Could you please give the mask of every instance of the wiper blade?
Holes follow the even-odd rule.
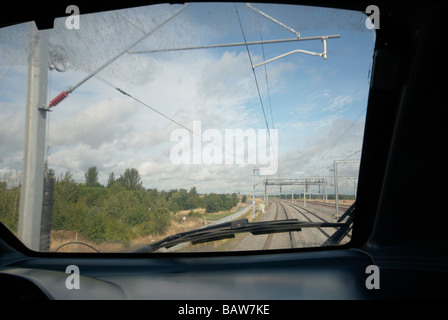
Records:
[[[342,239],[346,237],[350,230],[351,230],[355,212],[356,210],[356,202],[354,202],[344,213],[337,221],[340,222],[347,218],[345,223],[343,223],[343,226],[333,233],[321,246],[333,246],[339,244],[342,240]]]
[[[143,247],[135,251],[137,253],[150,253],[156,251],[161,248],[169,248],[181,243],[190,242],[194,244],[232,238],[238,233],[251,233],[255,235],[296,231],[300,231],[304,228],[341,227],[345,225],[344,223],[312,222],[300,222],[296,219],[280,220],[260,222],[249,223],[247,219],[242,219],[205,227],[190,231],[183,232],[169,236],[159,241]]]

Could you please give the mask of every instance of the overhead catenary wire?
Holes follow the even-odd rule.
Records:
[[[268,76],[267,67],[268,66],[264,65],[265,77],[267,92],[268,101],[269,105],[270,113],[272,127],[274,130],[274,121],[272,111],[272,106],[270,94]],[[265,58],[265,54],[264,45],[265,44],[261,43],[262,53],[263,60],[267,60]],[[261,29],[261,24],[260,27],[260,38],[261,42],[263,41],[263,37]]]
[[[115,56],[95,71],[89,73],[89,75],[73,86],[62,92],[49,102],[49,107],[54,107],[64,100],[69,94],[88,80],[94,77],[98,79],[107,85],[117,90],[117,91],[152,110],[161,116],[174,123],[180,127],[185,129],[195,135],[200,137],[203,140],[220,148],[225,152],[231,154],[235,159],[236,157],[235,153],[230,152],[221,146],[219,146],[210,140],[205,138],[201,135],[187,127],[148,104],[116,86],[112,83],[98,75],[99,72],[126,52],[131,54],[130,49],[173,18],[183,10],[184,10],[187,5],[185,5],[152,30],[146,33],[143,29],[139,27],[129,19],[123,16],[122,17],[132,24],[144,34],[120,53]],[[266,123],[268,130],[269,139],[272,143],[268,124]],[[259,97],[261,102],[262,102],[260,91],[258,88]],[[248,44],[245,38],[244,45],[248,46]],[[266,120],[266,115],[263,108],[263,112]],[[289,39],[287,40],[279,40],[282,41],[290,41]],[[277,41],[267,41],[268,43]],[[181,48],[180,50],[185,50],[185,48]],[[235,45],[242,45],[241,44],[233,44]],[[258,81],[256,86],[258,87]]]
[[[236,154],[224,148],[223,145],[219,145],[210,140],[206,138],[202,135],[187,127],[181,123],[177,121],[171,117],[161,112],[157,109],[131,94],[124,90],[120,88],[111,82],[97,74],[93,76],[110,87],[116,90],[122,94],[153,111],[161,116],[177,125],[182,128],[199,137],[204,141],[209,143],[219,148],[223,151],[229,154],[234,158],[237,159]]]
[[[253,63],[249,48],[247,44],[247,40],[244,31],[240,17],[240,16],[237,8],[235,4],[235,8],[238,19],[239,24],[242,34],[246,49],[252,69],[259,99],[263,114],[264,119],[268,134],[269,140],[272,146],[272,141],[269,126],[267,119],[265,110],[258,81],[255,70],[253,67]],[[276,153],[274,155],[276,158],[278,164],[278,157]],[[274,148],[272,150],[274,153]]]
[[[302,53],[322,57],[326,60],[327,58],[327,39],[340,38],[340,35],[332,35],[313,37],[307,37],[306,40],[315,40],[319,39],[322,41],[323,49],[322,53],[311,52],[311,51],[299,49],[286,53],[254,65],[249,50],[248,43],[246,39],[238,10],[235,3],[235,8],[242,34],[251,65],[260,101],[260,104],[262,108],[265,121],[269,134],[270,132],[269,127],[266,116],[258,82],[255,70],[258,67],[285,57],[297,53]],[[300,37],[300,33],[258,9],[254,8],[251,4],[246,4],[247,7],[277,24],[296,35],[296,41],[303,40],[305,39]],[[270,133],[269,138],[272,144]],[[260,43],[264,43],[261,40]],[[278,156],[277,158],[277,164],[278,162]]]
[[[254,66],[250,52],[248,44],[244,31],[239,13],[235,3],[235,9],[238,20],[245,46],[249,59],[256,86],[259,99],[263,114],[264,119],[268,134],[269,141],[271,146],[273,145],[269,126],[266,115],[259,85]],[[254,202],[254,209],[253,216],[255,220],[255,185],[256,187],[255,180],[255,171],[258,169],[254,169],[254,174],[253,172],[254,180],[253,192]],[[271,150],[274,154],[276,162],[278,166],[279,160],[278,155],[273,148]],[[278,172],[279,168],[277,166],[277,172],[275,173],[279,176]],[[267,72],[266,70],[265,68],[265,72]]]
[[[320,157],[322,159],[336,146],[349,131],[353,128],[355,124],[360,118],[365,111],[366,111],[367,107],[365,107],[357,117],[351,124],[344,132],[334,143],[323,155],[324,156]],[[353,156],[353,154],[349,156],[349,157]],[[355,154],[357,153],[359,152],[355,152]]]
[[[241,30],[246,49],[250,62],[252,69],[257,90],[259,99],[263,114],[266,126],[269,133],[269,126],[266,115],[263,102],[261,95],[261,91],[260,90],[258,81],[255,70],[254,71],[253,64],[254,66],[252,59],[249,48],[247,44],[247,42],[243,27],[241,21],[238,10],[237,9],[235,5],[236,12]]]
[[[272,103],[271,99],[269,82],[268,78],[268,74],[267,65],[265,64],[264,66],[265,78],[267,95],[269,108],[271,120],[272,129],[275,129],[274,123],[274,119],[272,111]],[[266,60],[264,47],[263,38],[263,34],[261,28],[261,24],[259,25],[260,31],[260,38],[262,53],[263,61],[265,61]],[[277,169],[276,175],[280,178],[281,178],[279,168]],[[277,159],[277,164],[279,160],[280,159]],[[299,34],[298,37],[299,39]]]
[[[93,77],[128,51],[143,40],[153,33],[159,29],[164,25],[171,20],[186,8],[188,7],[188,4],[184,4],[182,7],[177,10],[170,16],[150,31],[145,33],[135,41],[132,43],[119,53],[103,64],[103,65],[73,86],[62,92],[52,100],[49,104],[49,108],[54,107],[65,99],[71,93],[80,86]]]
[[[92,77],[95,76],[106,66],[117,59],[118,57],[127,52],[130,53],[130,49],[153,32],[170,20],[185,8],[185,6],[177,11],[171,16],[153,30],[147,33],[130,20],[123,16],[122,17],[132,24],[142,32],[145,33],[139,39],[129,46],[121,53],[113,58],[101,67],[74,86],[65,91],[61,92],[58,96],[51,101],[49,105],[51,107],[55,106],[63,100],[74,90]],[[246,49],[251,63],[258,94],[268,134],[269,140],[272,147],[272,139],[268,121],[257,77],[250,52],[248,46],[248,42],[245,36],[238,10],[236,10]],[[128,96],[143,105],[151,109],[155,112],[183,128],[196,135],[196,133],[175,120],[167,116],[156,109],[119,88],[114,86],[116,90],[123,94]],[[301,40],[324,39],[321,37],[309,37],[307,38],[301,38]],[[292,40],[299,40],[300,36],[297,32],[290,28],[292,32],[297,35],[297,39],[290,39]],[[274,128],[274,124],[272,114],[272,106],[271,109],[272,128]],[[213,142],[204,138],[201,135],[200,138],[213,144]],[[275,151],[273,149],[274,154],[278,164],[278,157]],[[263,45],[264,41],[262,39],[259,43]],[[267,74],[266,67],[265,65],[266,79],[267,82]],[[268,95],[269,95],[269,84],[267,83],[268,89]],[[181,48],[178,50],[184,50],[187,48]],[[340,37],[338,36],[330,36],[333,37]],[[231,44],[234,45],[241,45],[239,44]],[[279,41],[285,41],[284,39]],[[270,101],[270,96],[268,97]],[[269,41],[266,41],[267,44]]]
[[[335,148],[343,139],[347,133],[355,127],[355,124],[361,119],[362,115],[366,112],[367,108],[367,106],[365,106],[358,115],[345,130],[325,151],[322,155],[323,156],[319,156],[319,159],[313,162],[309,167],[314,167],[319,160],[325,159],[329,152]],[[348,156],[347,156],[343,159],[346,160],[359,153],[363,150],[362,149],[358,149]],[[355,95],[358,91],[360,91],[361,87],[360,87],[353,91]],[[331,163],[331,165],[326,168],[329,169],[332,165]]]
[[[9,65],[6,69],[0,76],[0,81],[3,79],[12,67],[12,65]]]

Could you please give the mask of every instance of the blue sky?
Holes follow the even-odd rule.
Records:
[[[312,176],[329,176],[333,160],[358,159],[360,154],[369,83],[369,77],[375,34],[365,27],[365,14],[339,10],[316,10],[311,7],[300,7],[253,4],[259,9],[299,32],[302,37],[340,34],[341,38],[328,40],[328,59],[302,54],[294,54],[255,70],[269,127],[279,130],[279,173],[282,178],[300,178]],[[49,166],[62,173],[69,169],[81,183],[89,166],[96,165],[100,172],[100,182],[105,184],[110,171],[119,174],[129,167],[139,168],[145,187],[163,189],[198,187],[198,192],[252,192],[252,167],[248,165],[173,165],[169,158],[171,148],[170,133],[179,126],[124,95],[96,78],[92,78],[76,90],[50,113],[48,126]],[[192,128],[193,121],[201,121],[203,129],[215,129],[223,133],[227,129],[245,128],[266,129],[265,122],[246,46],[225,48],[182,51],[163,53],[125,54],[97,75],[188,128]],[[68,30],[64,28],[65,19],[58,19],[50,39],[50,50],[61,53],[70,64],[69,70],[63,73],[50,71],[48,100],[75,84],[143,34],[139,29],[148,31],[180,7],[163,5],[155,7],[124,10],[119,13],[81,16],[80,30]],[[25,111],[27,25],[0,30],[0,119],[2,123],[0,149],[2,155],[0,171],[20,170],[23,156],[23,127]],[[244,41],[234,5],[217,8],[210,4],[191,4],[182,13],[132,49],[147,50]],[[294,34],[239,3],[237,7],[247,41],[293,38]],[[254,64],[263,60],[263,51],[266,59],[297,49],[322,52],[321,40],[307,41],[248,47]],[[346,165],[342,171],[346,176],[357,176],[358,166]],[[348,182],[346,190],[353,190]]]

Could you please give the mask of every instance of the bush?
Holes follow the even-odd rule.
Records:
[[[132,238],[132,232],[129,226],[122,223],[103,213],[99,212],[88,217],[86,222],[86,227],[83,233],[84,233],[89,240],[95,243],[108,242],[119,242],[126,245],[128,244]]]
[[[188,217],[193,218],[202,218],[202,214],[198,212],[191,210],[190,211],[188,214]]]
[[[169,190],[169,192],[143,188],[141,184],[141,178],[136,170],[128,170],[118,179],[113,179],[113,175],[109,175],[108,187],[101,186],[95,179],[94,172],[91,174],[93,183],[76,183],[73,178],[73,174],[68,170],[63,174],[56,176],[53,170],[49,169],[55,179],[53,205],[52,229],[74,231],[81,233],[89,240],[97,244],[104,242],[120,242],[126,244],[135,237],[139,235],[160,235],[165,233],[171,225],[172,217],[171,212],[175,213],[181,210],[190,210],[188,216],[192,218],[199,218],[203,216],[193,210],[197,208],[206,208],[207,212],[215,212],[223,210],[229,210],[238,203],[238,194],[217,194],[199,195],[194,186],[189,191],[182,189]],[[0,176],[0,220],[6,223],[10,228],[17,228],[20,187],[19,183],[10,183],[9,176]]]

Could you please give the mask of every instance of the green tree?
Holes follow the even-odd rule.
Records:
[[[170,225],[171,221],[169,208],[169,204],[164,198],[159,198],[156,202],[154,207],[151,211],[150,215],[150,219],[153,223],[153,232],[158,235],[164,233]]]
[[[188,196],[188,198],[186,204],[186,209],[191,209],[198,208],[200,203],[199,198],[200,198],[198,194],[195,186],[193,186],[190,190]]]
[[[246,203],[247,199],[247,196],[245,195],[243,195],[242,200],[241,199],[242,203]]]
[[[163,197],[158,197],[153,207],[150,208],[149,213],[149,217],[148,221],[144,222],[139,225],[139,230],[141,235],[145,235],[152,234],[158,235],[162,234],[167,230],[171,223],[171,220],[169,206],[169,202]]]
[[[113,186],[116,181],[114,174],[114,172],[110,172],[112,173],[109,173],[107,184],[107,188],[109,188]]]
[[[171,200],[173,203],[172,207],[175,208],[177,208],[179,210],[184,210],[189,209],[187,203],[189,195],[186,189],[181,189],[173,192],[171,192]],[[175,202],[177,205],[176,207],[174,204]]]
[[[46,169],[45,176],[45,178],[50,179],[54,179],[56,178],[55,171],[54,169],[50,168],[49,167],[47,171]]]
[[[232,193],[231,198],[231,200],[233,204],[233,206],[236,206],[238,204],[239,200],[239,198],[237,194],[236,193]]]
[[[20,196],[20,186],[21,174],[18,172],[8,172],[10,173],[0,174],[0,220],[10,229],[15,231],[17,230],[19,210]]]
[[[221,196],[218,196],[220,195],[213,193],[211,193],[206,196],[205,201],[206,208],[206,212],[211,213],[219,211],[223,209],[223,202]]]
[[[96,243],[99,243],[107,241],[112,242],[119,242],[127,245],[132,237],[132,232],[128,226],[120,221],[115,219],[111,216],[106,213],[107,212],[92,212],[86,217],[87,224],[86,228],[84,232],[88,239]]]
[[[92,166],[91,168],[90,166],[85,174],[85,185],[89,187],[95,187],[99,186],[98,177],[99,172],[98,171],[96,166]]]
[[[81,220],[78,214],[80,210],[76,210],[76,206],[79,196],[79,187],[73,178],[73,175],[69,169],[63,174],[56,178],[54,189],[53,219],[53,228],[57,230],[75,230],[79,231]]]
[[[137,169],[133,168],[129,168],[124,171],[124,172],[118,179],[119,183],[125,188],[128,190],[136,190],[142,188],[142,184],[141,177]]]
[[[170,207],[171,212],[176,213],[178,213],[180,210],[180,208],[177,202],[171,202]]]

